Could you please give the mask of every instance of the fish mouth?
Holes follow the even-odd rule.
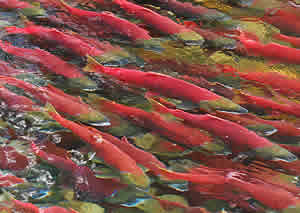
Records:
[[[256,132],[261,135],[264,136],[269,136],[273,135],[278,132],[278,129],[273,127],[273,126],[265,124],[260,124],[256,125],[247,125],[246,128],[252,131]]]
[[[266,136],[270,136],[276,133],[277,132],[279,131],[276,129],[272,129],[274,130],[269,130],[264,132],[265,137]]]
[[[185,40],[183,41],[186,46],[202,46],[204,42],[203,40]]]
[[[223,112],[235,114],[247,114],[248,112],[248,110],[247,109],[240,106],[238,108],[234,109],[228,108],[230,109],[224,109],[220,110],[222,109],[217,109],[218,111]]]
[[[97,127],[104,127],[112,125],[111,124],[108,120],[107,121],[95,122],[96,121],[88,122],[87,122],[89,125]]]
[[[298,160],[297,156],[294,155],[294,154],[290,154],[292,155],[282,156],[275,157],[271,160],[276,161],[280,161],[289,162],[293,162]]]
[[[111,122],[107,118],[103,116],[103,118],[95,119],[87,119],[81,118],[77,119],[89,125],[96,127],[107,127],[111,125]]]
[[[248,110],[246,108],[240,107],[239,111],[237,112],[243,114],[249,113],[248,112]]]

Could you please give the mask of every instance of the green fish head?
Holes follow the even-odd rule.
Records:
[[[277,161],[292,162],[298,160],[297,156],[296,156],[285,149],[276,144],[274,144],[274,145],[270,147],[271,146],[266,147],[258,148],[254,150],[256,156],[257,156],[265,160],[272,160]]]
[[[83,76],[85,77],[78,78],[74,78],[70,79],[67,80],[68,86],[72,87],[73,88],[79,88],[85,91],[92,92],[90,91],[94,91],[98,89],[97,83],[94,81],[93,81],[87,77]]]
[[[146,174],[144,173],[140,174],[140,175],[129,173],[121,173],[121,178],[122,182],[129,184],[131,184],[141,188],[148,188],[150,184],[150,180]]]
[[[186,31],[179,33],[175,35],[174,39],[182,41],[185,45],[190,46],[202,46],[205,40],[204,39],[201,35],[193,31]]]
[[[282,213],[296,213],[300,212],[300,204],[298,204],[296,205],[290,206],[280,211]]]
[[[207,142],[205,143],[199,147],[199,151],[208,151],[217,154],[227,155],[231,154],[231,152],[230,148],[226,144],[219,140],[215,140],[213,141]],[[194,149],[194,148],[192,149],[196,151],[198,151]]]
[[[41,8],[39,4],[34,4],[33,7],[27,8],[23,8],[21,11],[22,14],[27,17],[43,17],[47,16],[47,15],[46,11],[42,8]]]
[[[199,103],[199,107],[209,112],[212,111],[217,111],[215,110],[229,112],[233,113],[237,113],[241,114],[248,113],[248,110],[242,107],[228,99],[224,98],[220,98],[216,100],[202,101]]]
[[[91,110],[89,113],[83,114],[83,113],[79,115],[76,116],[75,119],[87,124],[94,126],[101,127],[108,126],[112,125],[111,124],[109,120],[106,116],[99,112],[95,110]]]
[[[115,51],[108,52],[102,55],[93,57],[98,61],[98,62],[105,66],[120,67],[124,66],[128,64],[135,64],[139,65],[139,66],[143,64],[143,61],[125,51],[121,50],[113,50]]]

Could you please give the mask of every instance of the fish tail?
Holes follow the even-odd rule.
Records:
[[[59,119],[60,121],[61,116],[59,114],[56,110],[55,107],[48,102],[47,102],[44,109],[45,109],[45,110],[54,120],[58,120]]]
[[[95,70],[96,66],[98,71],[99,70],[101,72],[105,73],[105,67],[92,57],[93,56],[87,55],[87,65],[82,69],[86,72],[96,72]]]

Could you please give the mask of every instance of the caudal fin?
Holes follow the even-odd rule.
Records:
[[[88,72],[101,73],[105,73],[105,67],[92,57],[93,56],[87,55],[87,64],[83,69],[83,71]]]

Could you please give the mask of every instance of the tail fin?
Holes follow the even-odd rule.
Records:
[[[34,25],[34,23],[30,21],[27,17],[28,16],[23,15],[25,14],[20,13],[19,15],[22,21],[26,27],[33,25]]]
[[[153,109],[157,112],[166,112],[166,113],[168,112],[168,108],[159,102],[152,98],[146,95],[145,97],[146,97],[150,104],[151,104],[152,108]]]
[[[45,109],[45,113],[46,111],[55,121],[58,116],[60,118],[61,117],[54,107],[55,106],[53,106],[49,103],[47,102],[44,109]]]
[[[93,56],[87,55],[87,64],[84,68],[83,70],[86,72],[96,72],[105,73],[105,67],[92,57]]]

